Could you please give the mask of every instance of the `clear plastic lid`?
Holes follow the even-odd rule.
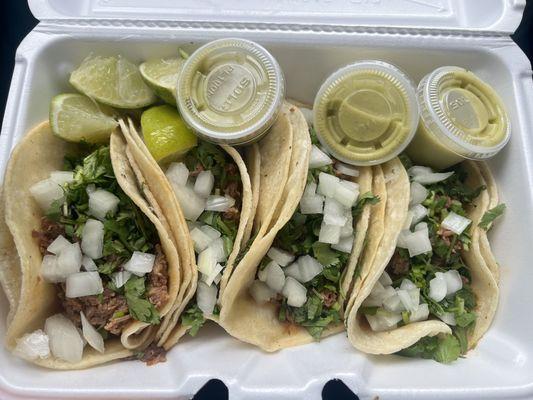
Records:
[[[381,61],[367,60],[348,65],[335,72],[323,83],[316,97],[313,109],[314,115],[314,124],[318,138],[333,156],[344,162],[356,165],[375,165],[388,161],[405,149],[414,136],[418,123],[419,115],[414,86],[408,76],[395,66]]]
[[[275,120],[280,109],[284,94],[284,82],[282,72],[277,62],[271,54],[261,46],[251,41],[240,39],[231,38],[213,41],[199,48],[185,62],[177,86],[177,103],[184,120],[204,139],[220,143],[235,144],[245,144],[257,139],[263,135]]]
[[[445,66],[437,69],[428,75],[420,82],[417,93],[420,105],[422,123],[425,130],[448,149],[460,156],[471,159],[482,159],[491,157],[503,148],[509,140],[511,132],[510,121],[502,101],[493,88],[484,82],[473,73],[462,68],[453,66]]]

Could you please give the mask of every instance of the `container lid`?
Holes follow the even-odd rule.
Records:
[[[196,50],[184,63],[178,81],[176,98],[182,117],[203,138],[215,142],[231,144],[241,144],[248,143],[259,137],[272,125],[281,107],[284,94],[284,82],[281,69],[272,55],[260,45],[249,40],[230,38],[212,41]]]
[[[325,148],[339,160],[355,165],[374,165],[388,161],[405,149],[414,136],[418,124],[419,114],[414,85],[406,74],[391,64],[374,60],[368,60],[355,63],[342,68],[334,73],[323,83],[316,96],[313,109],[314,121],[317,137]]]
[[[65,19],[94,19],[103,18],[110,19],[185,21],[229,22],[250,23],[276,23],[305,25],[362,26],[383,26],[438,29],[445,30],[453,29],[512,33],[520,23],[526,0],[321,0],[317,1],[299,0],[226,0],[222,1],[202,0],[189,1],[177,0],[28,0],[33,15],[40,20]]]
[[[445,66],[437,69],[425,77],[420,83],[418,89],[418,95],[421,111],[421,119],[424,126],[429,133],[442,142],[453,152],[464,157],[474,159],[481,159],[491,157],[504,147],[510,138],[511,130],[509,118],[502,101],[494,89],[471,72],[459,67],[451,66]]]

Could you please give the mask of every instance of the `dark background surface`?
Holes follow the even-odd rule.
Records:
[[[0,40],[1,48],[0,63],[1,69],[0,78],[0,120],[3,120],[3,112],[9,89],[14,62],[15,52],[20,42],[26,35],[38,22],[31,14],[25,0],[0,0],[0,14],[1,22],[0,27],[1,35]],[[526,0],[526,7],[521,25],[512,36],[533,63],[533,0]],[[225,385],[219,380],[211,380],[202,388],[194,398],[196,400],[208,400],[228,399],[228,391]],[[326,384],[323,390],[323,400],[332,399],[338,400],[358,398],[340,381],[334,380]]]

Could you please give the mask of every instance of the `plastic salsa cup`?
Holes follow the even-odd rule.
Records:
[[[438,169],[445,169],[465,159],[482,160],[493,156],[504,147],[510,137],[510,121],[502,101],[493,88],[484,82],[471,72],[459,67],[447,66],[437,69],[423,78],[418,87],[417,93],[421,115],[421,120],[415,137],[407,149],[407,153],[414,162]]]
[[[201,137],[211,142],[230,144],[247,144],[259,139],[275,121],[281,107],[284,95],[284,81],[281,69],[272,55],[260,45],[248,40],[229,38],[210,42],[196,50],[185,62],[177,84],[177,104],[184,121]]]
[[[316,96],[313,109],[314,117],[314,126],[319,140],[326,149],[339,160],[354,165],[375,165],[388,161],[403,151],[412,139],[415,133],[419,117],[415,88],[408,76],[395,66],[381,61],[367,60],[345,66],[334,73],[323,83]]]

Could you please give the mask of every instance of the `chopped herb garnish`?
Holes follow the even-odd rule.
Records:
[[[478,225],[479,227],[485,230],[489,230],[491,227],[494,220],[503,214],[506,208],[506,204],[502,203],[489,210],[485,212],[479,224]]]

